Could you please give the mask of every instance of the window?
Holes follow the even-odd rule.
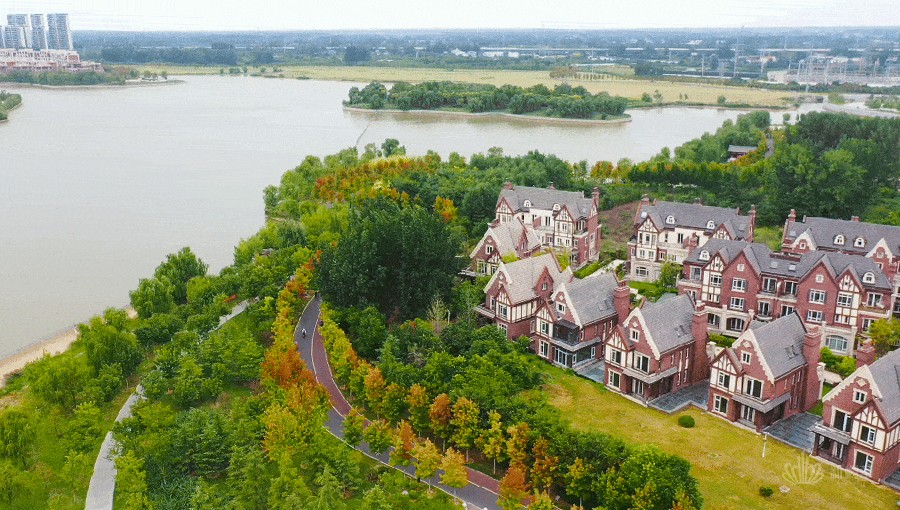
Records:
[[[506,325],[504,324],[498,324],[498,329],[500,329],[505,335],[508,334],[508,329]]]
[[[702,271],[703,270],[699,267],[692,266],[690,272],[690,279],[696,281],[701,279]]]
[[[777,284],[777,280],[773,278],[763,278],[763,286],[762,291],[766,293],[774,294],[776,292]]]
[[[818,303],[820,304],[825,302],[826,293],[824,291],[816,289],[811,289],[808,294],[809,302],[812,303]]]
[[[719,386],[727,389],[730,385],[730,375],[723,372],[719,372],[718,377],[718,384]]]
[[[560,205],[558,204],[554,204],[552,208],[554,212],[555,211],[559,211],[560,209]]]
[[[542,219],[544,219],[543,223],[545,227],[547,227],[551,226],[551,217],[547,216]]]
[[[610,349],[610,359],[609,361],[613,363],[618,365],[622,365],[622,351],[615,349]]]
[[[709,229],[714,229],[715,227],[715,223],[713,220],[709,220],[707,223],[706,228]]]
[[[721,414],[727,414],[728,410],[728,399],[721,396],[716,395],[714,401],[714,410]]]
[[[744,307],[744,300],[745,299],[741,298],[732,297],[730,303],[730,309],[734,310],[743,311]]]
[[[557,311],[560,313],[565,313],[566,309],[566,305],[564,303],[560,302],[558,303],[557,304]]]
[[[823,315],[821,311],[809,310],[807,313],[807,321],[815,323],[821,323]]]
[[[632,341],[637,342],[639,341],[639,332],[635,329],[631,329],[630,332],[630,337]]]
[[[854,465],[855,469],[862,472],[870,475],[873,467],[873,457],[861,451],[857,451]]]
[[[752,408],[748,406],[741,406],[741,420],[753,423],[755,420],[755,413],[756,411]]]
[[[596,358],[596,346],[592,346],[590,350],[590,359],[592,359]]]
[[[816,275],[815,279],[816,283],[823,283],[824,281],[824,276],[822,275]]]
[[[488,254],[492,254],[494,251],[494,247],[491,245],[487,245],[486,248],[486,253]]]
[[[852,306],[853,298],[853,294],[845,292],[839,292],[837,298],[837,305],[841,307],[848,307]]]
[[[718,329],[721,326],[720,317],[717,315],[709,313],[707,318],[707,322],[708,326],[714,328]]]
[[[732,278],[732,285],[731,287],[732,291],[745,292],[747,287],[747,281],[744,279],[736,278]]]
[[[645,373],[649,373],[650,369],[649,364],[650,360],[649,357],[640,354],[636,354],[634,361],[634,368],[635,368]]]
[[[678,233],[676,237],[679,244],[683,244],[684,240],[684,234],[682,233]]]
[[[741,362],[744,364],[749,364],[751,361],[752,356],[751,353],[745,351],[741,353]]]
[[[540,356],[546,358],[548,357],[549,349],[549,345],[547,342],[541,341],[539,347],[540,352]]]
[[[542,285],[542,290],[546,291],[547,289],[548,291],[548,283],[546,282],[545,281]]]
[[[857,237],[854,241],[854,246],[860,248],[861,248],[865,247],[866,242],[864,238],[860,237]]]
[[[567,367],[570,366],[569,361],[570,355],[564,351],[556,347],[555,351],[554,360],[556,363]]]
[[[745,269],[745,265],[743,264],[738,264],[737,269],[739,272],[743,272]]]
[[[498,315],[504,318],[508,318],[508,308],[507,306],[502,304],[498,304],[497,307]]]
[[[868,293],[867,298],[867,306],[872,308],[878,307],[878,308],[882,307],[882,303],[883,303],[881,294],[873,293]]]
[[[620,380],[620,374],[615,372],[610,371],[609,376],[609,385],[615,388],[619,389],[621,381]]]
[[[747,379],[745,383],[745,393],[758,399],[761,399],[762,395],[762,381],[757,380],[753,379]]]
[[[845,237],[844,236],[839,234],[840,235],[835,236],[834,240],[834,244],[837,245],[844,245],[845,241]]]
[[[523,206],[526,208],[529,208],[533,205],[532,204],[530,200],[526,200],[523,202]]]
[[[637,276],[644,277],[648,276],[649,273],[646,267],[641,266],[637,266],[635,269],[635,273]]]
[[[668,224],[673,224],[675,223],[675,219],[674,216],[670,215],[668,217],[667,215],[665,222]]]
[[[719,274],[710,274],[710,277],[709,282],[711,286],[716,287],[721,287],[722,280],[722,276]]]
[[[870,272],[866,272],[863,277],[863,282],[866,283],[874,283],[875,281],[875,277],[874,273]]]
[[[874,445],[876,437],[876,429],[864,425],[860,425],[860,430],[859,439],[863,442],[872,445]]]
[[[841,411],[835,409],[835,413],[833,423],[833,428],[848,433],[852,430],[852,417]]]
[[[564,232],[568,232],[568,223],[561,223],[561,230]]]
[[[866,318],[862,319],[862,329],[864,332],[868,332],[870,330],[871,326],[875,321],[875,319],[869,318]],[[898,306],[900,306],[900,300],[898,300]],[[897,310],[895,310],[896,314]]]
[[[783,317],[794,313],[796,309],[792,306],[786,305],[782,305],[781,312],[781,317]]]
[[[797,296],[797,292],[798,286],[797,282],[790,281],[786,281],[784,287],[784,291],[786,295]]]
[[[540,333],[546,336],[549,336],[550,326],[549,322],[544,321],[540,321]]]
[[[765,318],[771,317],[771,304],[768,302],[758,302],[758,316]]]
[[[726,322],[726,327],[729,331],[740,332],[744,331],[745,324],[745,320],[738,318],[728,318]]]
[[[857,403],[864,403],[866,400],[866,393],[858,390],[855,390],[853,396],[853,401]]]
[[[708,261],[710,257],[710,253],[706,250],[702,250],[699,255],[699,259],[704,261]]]
[[[830,335],[826,337],[825,344],[831,351],[846,352],[848,347],[848,341],[844,338],[840,336],[834,335]]]

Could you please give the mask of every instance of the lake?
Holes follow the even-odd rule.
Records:
[[[571,160],[644,160],[666,146],[673,147],[718,127],[725,119],[734,119],[741,112],[721,109],[673,108],[632,111],[631,123],[595,125],[535,123],[518,119],[451,117],[416,114],[395,115],[343,112],[341,103],[353,83],[234,77],[187,77],[184,84],[162,86],[51,90],[3,86],[23,94],[23,106],[11,113],[11,121],[0,125],[0,357],[4,357],[111,306],[123,306],[140,278],[149,276],[165,255],[188,245],[216,271],[231,262],[234,244],[254,233],[264,223],[262,190],[309,154],[323,156],[347,147],[398,138],[411,154],[423,154],[430,148],[446,157],[452,150],[466,156],[498,146],[512,156],[535,149]]]

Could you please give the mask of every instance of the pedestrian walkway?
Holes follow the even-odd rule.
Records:
[[[321,298],[317,295],[307,305],[295,330],[295,341],[302,358],[314,375],[317,381],[324,386],[332,402],[325,425],[329,432],[343,440],[343,417],[351,411],[352,407],[346,399],[333,378],[321,335],[318,330],[321,307]],[[439,483],[439,476],[425,481],[435,487],[464,501],[468,508],[481,509],[492,509],[498,507],[499,481],[481,472],[467,468],[470,483],[461,489],[455,489]],[[370,451],[367,445],[363,442],[356,449],[383,464],[389,466],[389,453],[375,454]],[[415,466],[391,466],[415,478]],[[306,332],[305,338],[302,331]]]
[[[807,413],[800,413],[777,421],[765,429],[764,431],[774,438],[790,445],[808,452],[812,451],[814,443],[814,435],[811,430],[813,426],[822,422],[822,417]]]
[[[703,410],[707,409],[708,396],[709,390],[709,380],[704,380],[687,388],[666,394],[648,403],[648,406],[670,414],[677,412],[691,405],[693,405]]]

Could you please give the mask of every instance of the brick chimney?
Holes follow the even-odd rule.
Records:
[[[633,223],[635,225],[639,224],[641,220],[641,212],[645,207],[650,205],[649,195],[645,194],[642,197],[635,215]]]
[[[755,231],[755,226],[757,215],[756,205],[751,205],[749,213],[749,223],[748,228],[747,239],[749,242],[753,242]]]
[[[813,407],[821,397],[822,387],[823,381],[821,377],[824,368],[820,368],[820,355],[822,343],[822,332],[820,328],[815,326],[809,326],[804,336],[803,349],[803,354],[806,362],[805,371],[805,384],[803,396],[803,400],[801,403],[801,410],[806,411]]]
[[[693,233],[684,241],[684,245],[688,250],[689,252],[692,251],[699,246],[699,237],[697,233]]]
[[[709,340],[707,326],[707,314],[705,310],[705,303],[699,300],[695,305],[695,307],[692,318],[692,333],[694,342],[692,366],[690,378],[690,383],[695,383],[700,381],[709,377],[710,369],[709,364],[710,360],[707,350],[707,344]]]
[[[617,313],[618,323],[623,325],[631,311],[630,298],[631,295],[627,280],[625,279],[619,281],[614,293],[614,305]]]
[[[506,181],[503,186],[505,190],[512,190],[514,187],[510,181]]]
[[[598,205],[599,205],[599,202],[600,192],[599,188],[595,186],[592,191],[592,198],[594,203]]]
[[[871,365],[875,360],[875,350],[871,339],[867,339],[856,351],[856,366],[858,368],[864,365]]]
[[[854,216],[856,215],[852,216],[851,217],[851,221],[854,222],[859,222],[859,216]]]
[[[549,184],[548,188],[551,190],[555,190],[556,189],[554,183],[551,181]]]
[[[792,208],[789,213],[787,220],[788,221],[793,222],[797,221],[796,220],[797,215],[795,209]]]
[[[694,200],[694,204],[699,205],[703,205],[703,203],[700,197],[696,197]]]

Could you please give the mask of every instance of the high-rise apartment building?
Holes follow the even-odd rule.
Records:
[[[35,50],[49,49],[47,30],[43,14],[31,14],[30,16],[32,40],[31,48]]]
[[[8,26],[4,28],[7,48],[19,49],[32,48],[32,30],[30,17],[26,14],[9,14],[7,17]]]
[[[68,14],[60,13],[52,13],[47,15],[48,30],[47,31],[49,49],[74,50],[71,28],[70,30]]]

